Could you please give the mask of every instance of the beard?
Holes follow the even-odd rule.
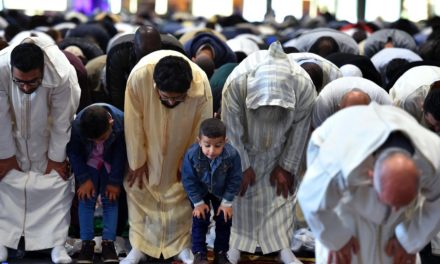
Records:
[[[177,102],[173,105],[168,104],[167,101],[163,100],[161,100],[162,105],[163,105],[168,108],[170,109],[174,108],[180,104],[182,102]]]

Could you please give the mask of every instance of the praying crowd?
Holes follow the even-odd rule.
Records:
[[[285,264],[304,263],[293,243],[297,230],[308,230],[316,263],[357,264],[388,264],[440,263],[440,17],[414,23],[403,18],[391,23],[380,20],[354,23],[338,20],[329,13],[298,19],[290,15],[280,24],[269,16],[263,22],[249,22],[239,15],[206,19],[177,14],[163,18],[148,12],[132,16],[101,13],[91,16],[75,13],[28,16],[16,10],[2,10],[0,19],[0,262],[13,260],[21,248],[25,252],[48,250],[52,263],[93,263],[97,261],[96,247],[103,263],[138,264],[157,259],[173,259],[188,264],[237,264],[247,254],[278,255],[277,260]],[[102,212],[102,234],[97,241],[95,221],[97,210]],[[130,248],[122,255],[125,240],[120,241],[126,229]],[[79,249],[72,250],[67,240],[80,239]]]

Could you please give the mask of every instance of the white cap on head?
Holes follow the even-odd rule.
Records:
[[[343,76],[346,77],[351,77],[349,76],[358,77],[363,77],[362,72],[358,67],[352,64],[347,64],[340,67],[340,70]]]

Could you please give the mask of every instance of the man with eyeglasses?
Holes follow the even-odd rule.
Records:
[[[130,229],[130,242],[133,248],[128,255],[121,263],[126,264],[134,264],[146,259],[146,255],[155,258],[169,258],[175,256],[186,264],[192,264],[193,258],[190,248],[190,237],[192,210],[186,194],[180,181],[180,166],[185,152],[197,138],[199,125],[204,119],[212,117],[212,97],[208,79],[203,71],[179,52],[168,50],[161,50],[149,54],[142,58],[132,71],[128,80],[125,95],[125,131],[127,150],[130,172],[126,178],[124,184],[127,193]]]
[[[26,252],[51,248],[51,258],[54,263],[71,263],[71,259],[68,255],[64,246],[66,241],[70,220],[70,207],[74,191],[74,182],[66,158],[66,146],[70,138],[70,125],[79,103],[80,91],[75,71],[67,59],[57,46],[38,37],[26,38],[20,45],[6,48],[0,52],[0,120],[2,131],[0,138],[0,261],[6,261],[8,257],[7,248],[17,249],[21,236],[24,238]]]

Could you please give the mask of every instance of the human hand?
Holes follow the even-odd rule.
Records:
[[[220,207],[219,207],[216,215],[219,216],[222,211],[224,216],[224,220],[226,223],[228,219],[232,219],[232,207],[221,206],[220,204]]]
[[[193,210],[193,216],[199,218],[205,219],[205,214],[209,212],[210,209],[208,205],[204,203],[203,204],[196,206]]]
[[[254,185],[256,180],[256,176],[254,170],[251,168],[253,167],[250,167],[243,172],[243,176],[241,184],[239,191],[239,195],[242,196],[244,196],[247,190],[249,185],[252,186]]]
[[[105,192],[105,196],[109,199],[110,202],[116,201],[119,195],[120,191],[120,186],[113,185],[109,184],[107,184]]]
[[[89,179],[80,185],[80,186],[77,191],[78,199],[81,200],[90,199],[95,196],[95,192],[94,185],[92,181],[92,180]]]
[[[294,184],[293,175],[287,171],[282,168],[281,166],[277,165],[273,170],[270,177],[270,184],[274,187],[276,184],[277,192],[278,197],[282,193],[283,197],[287,199],[288,195],[293,193],[294,188]]]
[[[7,173],[13,169],[20,171],[22,170],[19,168],[16,156],[12,156],[12,157],[4,159],[0,159],[0,181],[5,177]]]
[[[66,160],[62,162],[57,162],[50,159],[48,159],[48,161],[46,169],[45,174],[49,174],[52,170],[54,170],[60,175],[63,180],[67,180],[69,176],[70,172],[70,169],[68,161]]]
[[[137,179],[138,181],[138,186],[141,190],[143,187],[144,178],[145,176],[145,180],[148,181],[149,175],[148,166],[146,161],[145,164],[139,168],[134,170],[129,169],[129,172],[127,176],[127,179],[130,189],[136,181]]]
[[[329,264],[333,263],[338,264],[349,264],[351,263],[352,253],[356,254],[358,253],[360,248],[358,240],[354,237],[351,237],[349,241],[340,249],[336,251],[331,251],[329,252],[328,261],[327,263]]]
[[[407,253],[398,240],[394,237],[388,241],[386,246],[385,251],[388,256],[393,257],[393,264],[414,264],[416,261],[416,255]]]

